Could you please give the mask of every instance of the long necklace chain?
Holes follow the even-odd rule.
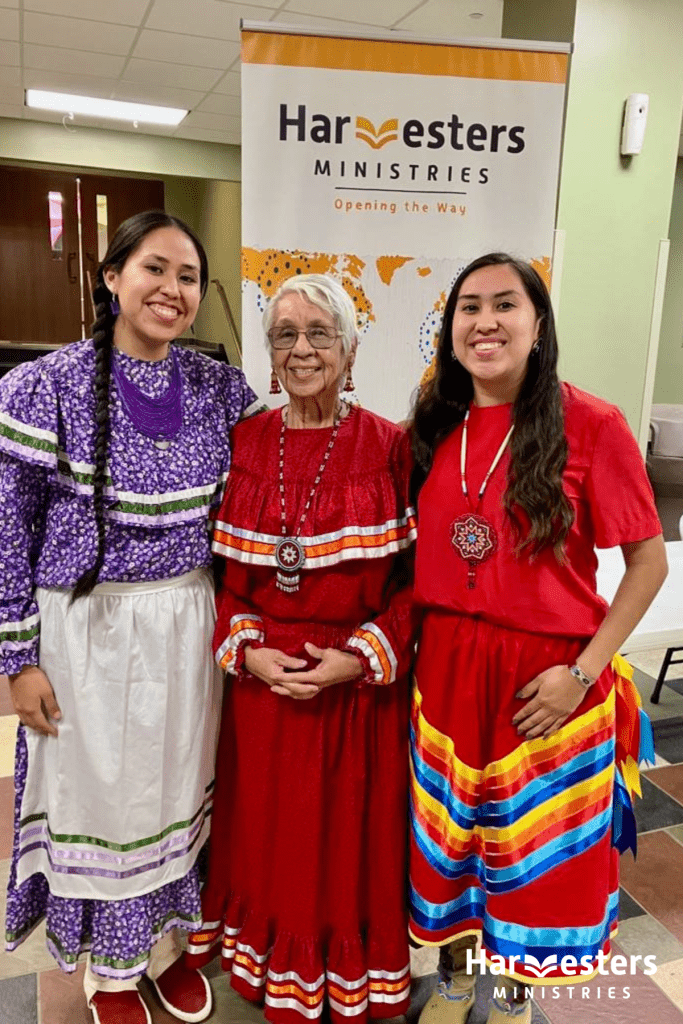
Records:
[[[476,507],[473,511],[477,511],[480,505],[489,480],[496,468],[511,438],[514,428],[514,423],[509,429],[498,450],[485,476],[477,495]],[[463,422],[463,428],[461,438],[460,466],[462,492],[468,504],[472,508],[466,477],[467,435],[467,424],[470,413],[468,409]]]
[[[275,548],[275,558],[277,566],[276,583],[279,589],[290,593],[298,591],[300,580],[299,571],[305,560],[305,553],[299,537],[313,499],[328,462],[340,428],[342,408],[341,403],[336,412],[332,433],[295,531],[289,535],[287,529],[284,478],[284,448],[287,423],[286,415],[282,415],[279,449],[279,485],[282,538]]]
[[[468,490],[466,469],[467,459],[467,424],[469,417],[469,408],[463,422],[460,456],[460,471],[462,492],[470,511],[457,517],[451,527],[451,541],[457,553],[468,564],[467,589],[473,589],[476,584],[476,567],[495,553],[497,546],[497,535],[493,524],[485,517],[478,513],[488,482],[500,461],[513,433],[514,425],[510,427],[491,464],[478,491],[474,508]]]

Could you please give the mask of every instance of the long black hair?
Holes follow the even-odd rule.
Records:
[[[457,277],[446,303],[436,353],[434,375],[416,399],[411,428],[415,466],[410,486],[414,503],[431,468],[436,448],[463,420],[474,395],[472,376],[452,355],[452,325],[459,294],[466,279],[475,271],[490,266],[510,266],[518,275],[540,321],[539,344],[529,357],[525,376],[513,407],[514,429],[511,440],[511,454],[504,503],[518,541],[518,552],[527,548],[532,556],[548,545],[553,546],[557,558],[562,561],[565,539],[575,516],[562,487],[562,475],[566,464],[568,449],[564,428],[563,404],[557,371],[558,349],[554,317],[549,294],[543,280],[532,266],[505,253],[496,252],[487,254],[473,261]],[[529,517],[530,527],[524,537],[520,508]]]
[[[189,226],[179,219],[159,210],[152,210],[133,215],[119,226],[96,273],[93,300],[96,318],[92,328],[95,357],[94,389],[96,401],[96,430],[94,456],[93,500],[97,538],[97,552],[95,563],[78,578],[72,592],[72,601],[89,594],[95,586],[104,562],[105,547],[104,495],[110,426],[109,394],[110,390],[111,353],[117,313],[112,310],[112,296],[105,282],[104,273],[110,269],[120,273],[127,261],[148,234],[160,228],[175,227],[185,233],[194,244],[200,261],[200,275],[201,297],[205,294],[208,284],[208,263],[205,251],[199,239]]]

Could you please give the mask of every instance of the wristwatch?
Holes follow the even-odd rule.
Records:
[[[569,672],[583,687],[587,689],[593,685],[596,680],[587,675],[578,664],[575,664],[569,668]]]

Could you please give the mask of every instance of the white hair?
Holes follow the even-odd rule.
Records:
[[[285,280],[268,302],[263,315],[263,325],[266,347],[272,355],[272,348],[268,336],[276,314],[277,303],[287,294],[300,294],[313,304],[333,317],[336,326],[340,333],[343,353],[347,356],[358,339],[356,311],[352,300],[340,283],[329,275],[315,274],[301,274]]]

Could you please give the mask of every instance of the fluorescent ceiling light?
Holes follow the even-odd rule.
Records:
[[[26,105],[32,108],[121,120],[132,122],[177,126],[187,114],[189,110],[112,100],[31,89],[26,92]]]

